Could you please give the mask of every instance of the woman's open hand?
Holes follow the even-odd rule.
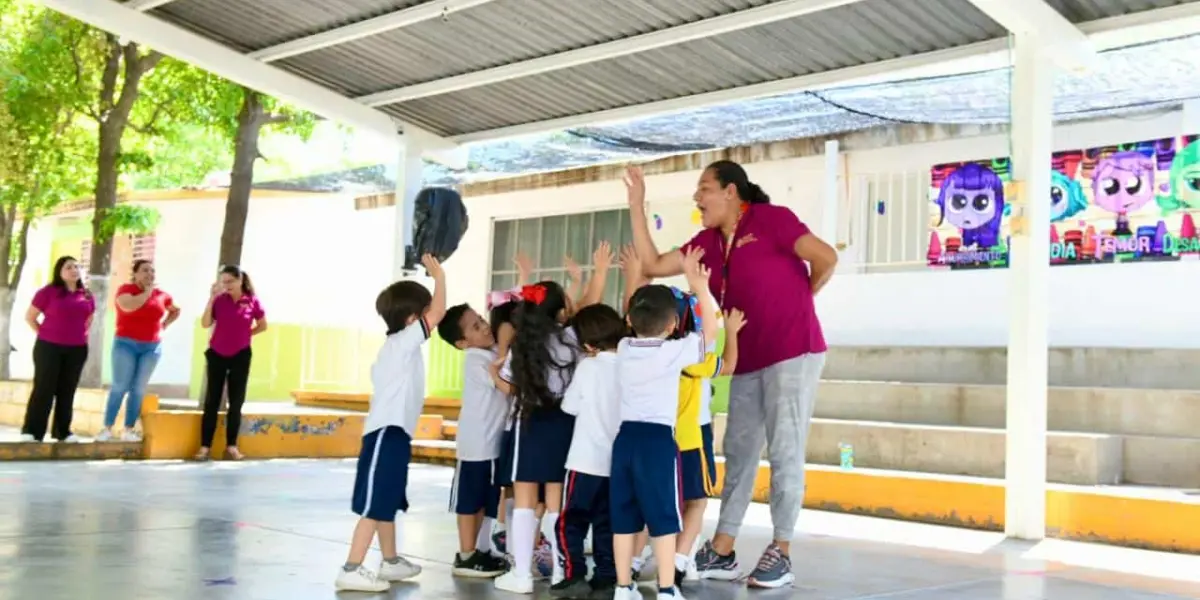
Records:
[[[636,165],[629,165],[626,169],[626,173],[624,179],[627,191],[627,197],[630,207],[640,209],[644,206],[645,201],[646,189],[644,175],[642,168]]]

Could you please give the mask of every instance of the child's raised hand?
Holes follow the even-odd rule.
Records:
[[[421,258],[421,262],[429,276],[434,279],[440,279],[444,277],[444,271],[438,260],[432,254],[424,254]]]
[[[569,277],[573,281],[578,282],[582,281],[583,275],[582,268],[572,257],[564,255],[564,267]]]
[[[746,322],[743,312],[735,308],[725,312],[725,323],[724,327],[728,335],[729,334],[736,334],[745,326]]]
[[[595,271],[607,271],[611,266],[614,258],[611,245],[606,241],[601,241],[597,248],[593,254],[593,266]]]
[[[710,275],[709,270],[701,262],[704,255],[704,250],[693,246],[686,251],[683,256],[683,268],[684,274],[690,284],[695,283],[700,283],[699,288],[706,286]]]
[[[639,258],[633,245],[631,244],[622,247],[620,255],[620,264],[627,280],[630,281],[640,282],[642,278],[643,267]]]
[[[527,282],[533,271],[533,263],[529,256],[522,252],[518,252],[514,257],[514,264],[518,272],[519,278],[521,282]]]

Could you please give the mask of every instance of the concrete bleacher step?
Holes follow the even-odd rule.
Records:
[[[829,349],[823,377],[835,380],[884,381],[1000,385],[1005,382],[1007,369],[1006,348],[1000,347],[850,346],[834,346]],[[1193,367],[1200,362],[1200,349],[1102,348],[1050,348],[1049,382],[1056,386],[1175,389],[1200,390],[1200,370]]]
[[[78,443],[36,443],[14,442],[0,443],[0,461],[65,460],[126,460],[143,458],[143,444],[139,442],[88,442]]]

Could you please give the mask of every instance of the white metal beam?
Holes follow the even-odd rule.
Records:
[[[384,91],[360,97],[359,101],[369,106],[380,106],[463,90],[647,51],[793,18],[853,3],[860,0],[782,0],[753,8],[635,36],[497,67]]]
[[[1065,69],[1078,71],[1089,69],[1096,59],[1096,52],[1087,36],[1055,9],[1043,0],[969,0],[973,5],[1014,34],[1035,36],[1046,44],[1049,49],[1044,56]]]
[[[247,57],[215,42],[110,0],[40,0],[43,5],[103,30],[139,43],[235,82],[271,95],[291,104],[330,119],[342,122],[393,139],[397,137],[397,126],[390,116],[345,97],[309,81]]]
[[[274,61],[368,37],[437,18],[443,18],[451,14],[484,4],[493,0],[435,0],[397,11],[272,46],[248,54],[249,57],[266,62]],[[161,0],[142,0],[152,2]]]
[[[124,7],[144,12],[149,11],[174,1],[175,0],[129,0],[124,3]]]
[[[720,104],[754,99],[810,89],[895,80],[902,78],[945,74],[944,64],[963,64],[962,73],[1004,67],[1009,64],[1010,50],[1006,38],[989,41],[792,78],[607,110],[464,134],[451,138],[456,142],[473,143],[524,136],[586,126],[595,126],[705,107]],[[1200,1],[1186,4],[1086,22],[1078,26],[1092,41],[1098,51],[1186,36],[1200,33]]]

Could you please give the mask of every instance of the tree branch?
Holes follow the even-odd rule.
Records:
[[[259,120],[258,126],[262,127],[268,125],[285,123],[291,120],[290,116],[284,114],[272,113],[266,113],[261,116]]]
[[[153,50],[137,60],[139,67],[139,72],[143,74],[155,68],[164,57],[162,53]],[[135,47],[136,51],[136,45],[130,43],[130,45]]]
[[[80,35],[71,42],[70,48],[72,61],[74,66],[75,86],[80,95],[84,96],[83,73],[82,61],[79,54],[81,45],[84,35]],[[92,118],[97,121],[101,120],[100,114],[90,105],[84,108],[85,113]]]
[[[9,270],[8,278],[8,288],[15,289],[19,283],[22,272],[28,257],[28,234],[34,217],[30,214],[26,213],[23,217],[21,226],[18,236],[18,257],[15,265]]]
[[[156,136],[162,134],[158,128],[157,124],[162,114],[167,110],[167,105],[171,103],[169,101],[157,102],[151,114],[145,123],[141,125],[130,123],[129,126],[136,131],[145,135],[149,135]]]
[[[99,120],[104,121],[115,104],[117,81],[120,74],[122,51],[118,38],[111,34],[105,34],[108,49],[108,53],[102,79],[100,95]]]

